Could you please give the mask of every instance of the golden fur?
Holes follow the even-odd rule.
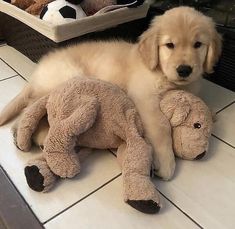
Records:
[[[25,107],[34,100],[49,92],[58,85],[70,78],[76,76],[82,77],[86,76],[98,78],[118,85],[124,89],[133,100],[140,114],[145,128],[146,134],[154,148],[154,165],[158,169],[157,174],[165,179],[171,178],[173,174],[175,166],[175,162],[172,147],[171,133],[170,126],[166,118],[161,112],[159,108],[159,96],[165,91],[178,86],[176,85],[185,85],[198,79],[205,72],[211,72],[221,52],[221,40],[219,35],[216,31],[213,21],[199,12],[189,7],[178,7],[168,11],[163,15],[155,18],[147,31],[143,33],[137,43],[133,44],[122,41],[100,42],[89,42],[80,44],[50,53],[41,60],[28,85],[2,112],[0,116],[0,125],[19,113],[19,111]],[[180,65],[188,65],[192,67],[192,72],[186,79],[179,76],[176,69]],[[195,47],[196,43],[199,42],[200,47]]]

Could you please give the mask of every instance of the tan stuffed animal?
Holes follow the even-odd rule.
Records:
[[[75,175],[79,172],[79,164],[77,160],[78,156],[74,153],[74,145],[96,148],[118,148],[117,155],[122,168],[124,185],[124,199],[131,205],[142,212],[149,213],[154,213],[158,211],[160,205],[159,203],[158,194],[149,179],[149,174],[152,158],[149,146],[146,144],[141,136],[143,132],[139,118],[131,102],[121,90],[104,82],[92,80],[83,80],[73,79],[68,83],[56,90],[49,96],[42,98],[30,107],[27,110],[18,126],[16,142],[19,148],[25,151],[29,150],[31,141],[31,137],[36,128],[39,121],[47,112],[50,125],[50,132],[44,144],[45,157],[39,158],[28,163],[25,169],[25,173],[28,184],[34,191],[48,191],[53,187],[59,176],[64,177],[71,177]],[[208,142],[212,127],[212,116],[209,109],[202,100],[191,94],[181,90],[173,90],[165,93],[160,103],[160,107],[163,113],[168,117],[172,127],[173,147],[177,156],[186,159],[199,159],[204,156],[208,146]],[[119,142],[114,144],[113,139],[115,135],[120,137]],[[92,113],[98,110],[95,122],[92,118]],[[77,136],[76,142],[72,137]],[[81,128],[85,130],[81,134]],[[127,130],[126,131],[120,135],[123,130]],[[135,138],[134,142],[129,140]],[[131,111],[131,116],[127,115]]]
[[[143,137],[143,128],[138,114],[133,103],[122,90],[118,87],[102,81],[87,79],[80,79],[77,77],[70,80],[56,89],[47,96],[43,97],[30,106],[23,115],[17,130],[16,143],[19,148],[24,151],[28,151],[31,146],[31,138],[36,129],[41,118],[47,114],[50,127],[47,137],[44,144],[44,158],[41,158],[26,168],[25,172],[29,186],[36,191],[46,191],[52,186],[56,179],[56,175],[63,178],[69,177],[73,177],[80,172],[80,164],[78,156],[75,151],[75,146],[81,146],[101,149],[118,148],[118,153],[122,154],[122,169],[124,193],[124,200],[130,205],[140,211],[146,213],[155,213],[159,211],[160,207],[159,195],[154,185],[150,179],[150,173],[152,161],[152,149]]]
[[[166,115],[170,122],[172,129],[172,133],[173,147],[175,155],[181,158],[189,160],[200,159],[205,155],[208,149],[209,143],[209,138],[211,134],[213,121],[212,114],[210,110],[204,102],[199,98],[192,94],[182,90],[173,90],[167,92],[164,96],[160,103],[160,107],[163,113]]]

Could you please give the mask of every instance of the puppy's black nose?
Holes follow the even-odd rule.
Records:
[[[204,152],[198,155],[195,159],[195,160],[199,160],[203,158],[205,156],[206,152],[205,150]]]
[[[191,67],[188,65],[179,65],[176,70],[177,70],[179,76],[183,78],[185,78],[189,76],[192,72],[192,67]]]

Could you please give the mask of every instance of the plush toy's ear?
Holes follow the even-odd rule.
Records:
[[[212,37],[208,47],[207,54],[204,67],[206,73],[213,73],[213,68],[214,66],[217,62],[221,53],[222,45],[222,39],[220,34],[214,29]]]
[[[157,67],[158,63],[158,49],[159,51],[158,44],[158,38],[159,28],[155,26],[155,27],[152,26],[140,36],[140,39],[138,45],[138,49],[142,59],[145,64],[150,70],[154,70]]]
[[[177,94],[173,92],[174,93],[168,93],[168,95],[163,98],[160,103],[160,109],[169,120],[172,127],[175,127],[183,123],[186,119],[191,110],[191,107],[189,101],[181,94],[183,93],[177,93]]]
[[[178,106],[174,109],[171,119],[170,117],[170,122],[173,127],[177,126],[181,124],[185,121],[187,117],[190,112],[190,104],[187,102],[183,102],[185,103],[180,103],[176,105]]]

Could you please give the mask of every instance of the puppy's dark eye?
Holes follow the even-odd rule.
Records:
[[[194,123],[194,128],[196,129],[200,129],[201,128],[201,124],[197,122],[198,123]]]
[[[173,43],[166,43],[167,48],[171,49],[175,49],[173,48],[175,47]]]
[[[194,45],[195,50],[196,49],[201,47],[202,43],[200,42],[195,42]]]

